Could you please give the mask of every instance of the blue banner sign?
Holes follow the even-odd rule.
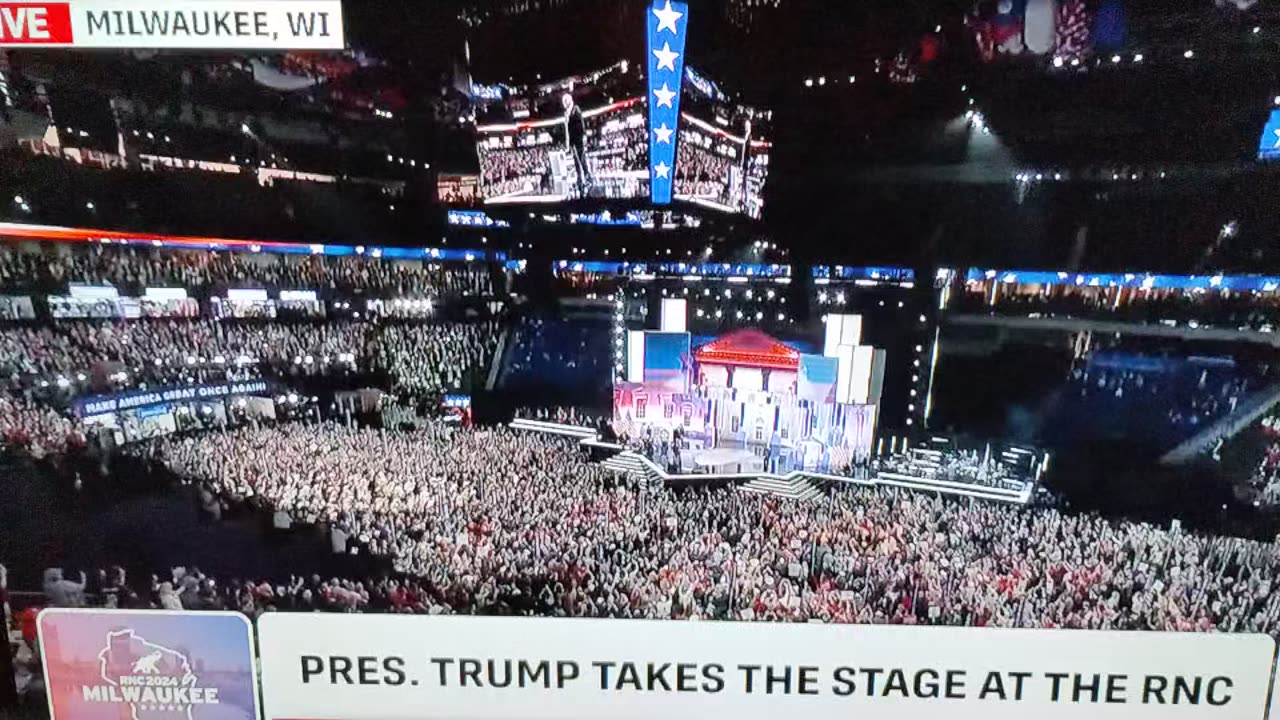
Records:
[[[509,228],[509,223],[504,220],[491,217],[483,211],[469,210],[448,210],[447,215],[447,221],[449,225],[486,228]]]
[[[73,401],[73,409],[77,416],[83,417],[173,402],[214,399],[232,395],[267,395],[270,389],[269,383],[264,380],[202,385],[196,385],[133,391],[109,395],[84,396]]]
[[[1016,270],[999,270],[971,268],[965,278],[970,282],[994,281],[1006,284],[1052,284],[1088,287],[1119,287],[1151,289],[1254,291],[1272,293],[1280,291],[1280,276],[1240,275],[1167,275],[1136,273],[1088,273]]]
[[[1259,159],[1268,160],[1280,158],[1280,109],[1275,109],[1270,112],[1268,120],[1265,125],[1259,141],[1258,154]]]
[[[914,270],[910,268],[894,267],[864,267],[842,266],[824,266],[813,266],[812,272],[813,278],[827,278],[841,280],[858,280],[862,279],[885,282],[912,282],[915,278]]]
[[[680,98],[684,75],[684,55],[689,6],[685,3],[668,0],[655,0],[646,15],[648,58],[647,70],[648,86],[650,171],[651,201],[657,205],[671,204],[676,161],[676,146],[678,139]]]

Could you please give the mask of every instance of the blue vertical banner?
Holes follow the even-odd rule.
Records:
[[[688,3],[668,0],[655,0],[647,13],[648,65],[649,144],[651,201],[655,204],[670,204],[672,199],[678,137],[680,97],[684,73],[684,53],[687,33]]]
[[[1258,155],[1259,159],[1270,160],[1280,159],[1280,108],[1271,111],[1268,121],[1265,125],[1259,142]]]

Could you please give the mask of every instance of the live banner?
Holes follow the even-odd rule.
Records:
[[[267,720],[653,720],[804,718],[808,720],[969,720],[1179,720],[1262,720],[1266,709],[1276,642],[1264,635],[795,624],[375,615],[268,614],[259,619],[264,713]]]
[[[18,2],[0,0],[0,47],[138,48],[145,49],[260,49],[265,50],[314,49],[342,50],[345,44],[341,0],[22,0]]]

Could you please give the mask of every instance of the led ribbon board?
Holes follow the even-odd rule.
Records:
[[[678,135],[680,96],[684,73],[684,53],[688,15],[687,3],[656,0],[646,14],[648,49],[649,149],[651,201],[655,204],[670,204],[672,199]]]

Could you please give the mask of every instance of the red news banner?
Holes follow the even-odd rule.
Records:
[[[0,42],[19,44],[69,44],[73,42],[69,3],[0,3]]]
[[[341,0],[73,0],[62,2],[0,2],[0,47],[52,46],[78,48],[267,49],[341,49],[345,46]]]

